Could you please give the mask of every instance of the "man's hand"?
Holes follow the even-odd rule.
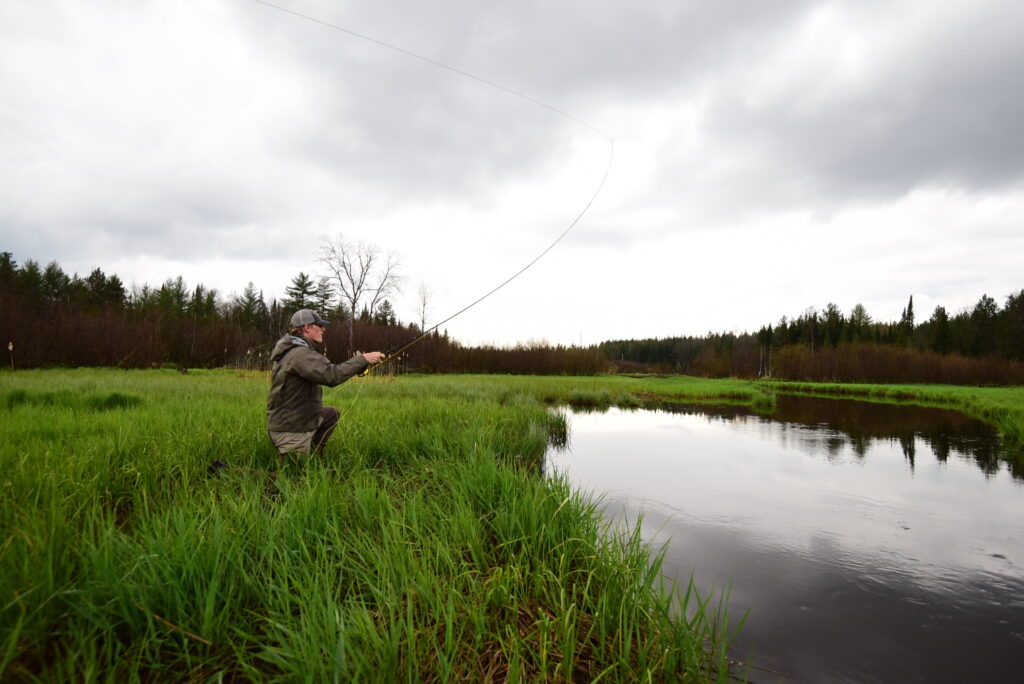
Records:
[[[385,354],[378,351],[374,351],[363,354],[364,359],[365,359],[371,364],[376,364],[382,362],[385,358]]]

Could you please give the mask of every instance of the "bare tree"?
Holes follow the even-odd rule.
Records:
[[[368,309],[371,317],[381,301],[399,290],[401,279],[399,274],[400,262],[398,255],[390,251],[382,253],[378,246],[361,241],[354,242],[339,234],[336,238],[322,237],[317,260],[324,266],[340,297],[347,304],[349,311],[349,353],[353,352],[354,321],[360,310],[360,304],[368,301]]]
[[[417,311],[420,321],[420,332],[426,330],[427,315],[429,304],[433,294],[431,288],[425,283],[421,282],[418,286],[417,291]]]

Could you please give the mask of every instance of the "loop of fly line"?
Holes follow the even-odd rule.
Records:
[[[408,349],[445,324],[488,298],[514,280],[549,252],[573,229],[586,213],[601,192],[608,177],[612,165],[614,153],[614,138],[584,121],[543,101],[475,74],[333,23],[263,0],[250,0],[273,9],[377,45],[481,83],[532,103],[583,126],[606,139],[609,145],[607,164],[600,181],[586,204],[564,230],[554,241],[523,267],[492,289],[449,316],[387,352],[382,362],[361,372],[359,376],[364,377]],[[361,394],[363,382],[353,400],[352,406]],[[351,405],[345,415],[352,409]]]

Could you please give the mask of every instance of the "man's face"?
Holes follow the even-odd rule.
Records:
[[[323,339],[324,329],[320,326],[314,324],[304,325],[304,335],[306,338],[318,343],[322,343]]]

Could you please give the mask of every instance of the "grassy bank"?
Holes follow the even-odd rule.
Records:
[[[770,407],[772,402],[772,391],[761,384],[743,380],[723,379],[708,379],[680,376],[588,376],[582,377],[503,375],[435,375],[415,378],[416,390],[426,395],[433,393],[498,392],[502,394],[520,394],[548,403],[563,403],[596,406],[616,405],[625,407],[663,401],[687,403],[709,401],[717,403],[732,403]]]
[[[637,401],[637,396],[677,395],[756,399],[764,393],[746,383],[723,385],[691,380],[449,377],[357,380],[326,394],[343,414],[324,459],[279,470],[264,430],[265,375],[228,372],[53,370],[15,373],[0,379],[0,467],[0,678],[10,681],[378,680],[707,680],[725,673],[724,644],[713,619],[691,596],[666,594],[661,587],[659,562],[634,532],[614,533],[605,527],[593,503],[570,491],[564,482],[536,476],[549,435],[565,428],[543,401]],[[235,466],[219,476],[206,471],[214,458]]]
[[[849,398],[890,403],[908,403],[918,405],[951,408],[983,420],[996,427],[1008,442],[1018,445],[1024,445],[1024,387],[977,387],[946,385],[901,385],[765,382],[764,386],[770,391],[791,394],[806,394]]]

